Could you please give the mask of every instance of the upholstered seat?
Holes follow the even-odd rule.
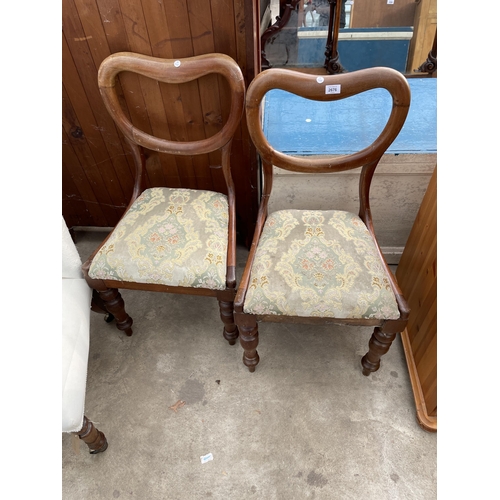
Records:
[[[283,210],[272,213],[267,219],[261,235],[251,272],[249,286],[244,305],[244,313],[260,315],[269,314],[305,317],[397,319],[400,315],[395,296],[371,235],[362,220],[356,215],[343,211],[317,211]]]
[[[221,193],[199,190],[163,188],[152,188],[144,191],[135,201],[127,213],[93,259],[89,272],[90,278],[118,280],[127,282],[144,283],[222,290],[226,289],[226,269],[229,215],[227,197]]]

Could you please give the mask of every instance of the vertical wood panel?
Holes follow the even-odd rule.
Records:
[[[151,47],[151,56],[170,59],[174,58],[169,27],[165,10],[165,3],[161,1],[144,3],[143,10]],[[168,85],[159,83],[159,87],[162,98],[164,109],[168,111],[165,118],[169,133],[164,138],[177,141],[185,141],[189,140],[184,117],[184,111],[180,89],[178,85]],[[159,155],[159,162],[168,163],[167,172],[168,187],[195,187],[191,181],[189,173],[193,171],[193,163],[190,158]]]
[[[63,128],[62,147],[62,158],[65,168],[63,172],[63,178],[66,174],[70,178],[74,186],[78,187],[78,195],[74,192],[69,193],[71,199],[82,201],[85,206],[85,212],[80,214],[81,219],[86,220],[85,217],[87,215],[100,226],[106,226],[108,223],[105,215],[95,195],[91,185],[81,164],[69,141],[67,134]]]
[[[129,147],[104,107],[97,85],[97,73],[102,60],[112,53],[127,51],[171,59],[213,52],[225,53],[234,58],[242,69],[247,85],[258,70],[255,61],[254,46],[259,46],[253,23],[257,1],[231,0],[63,0],[63,152],[63,215],[73,222],[68,225],[115,226],[122,214],[132,194],[134,167]],[[227,84],[218,76],[207,76],[200,81],[177,85],[158,83],[131,73],[122,73],[117,84],[118,98],[134,126],[144,131],[167,139],[184,141],[202,139],[218,132],[227,118],[229,107],[224,97],[227,93]],[[209,189],[226,192],[221,169],[210,167],[220,165],[220,154],[201,155],[193,159],[182,156],[173,157],[148,151],[146,185]],[[251,237],[258,204],[257,193],[257,157],[244,122],[234,138],[232,155],[237,204],[238,230],[247,242]],[[71,136],[77,126],[83,135]]]
[[[110,203],[117,207],[124,209],[127,202],[122,185],[125,189],[132,188],[133,182],[127,163],[117,162],[113,163],[114,156],[110,156],[98,127],[92,124],[94,117],[90,112],[87,116],[88,107],[79,107],[75,110],[72,104],[72,100],[63,84],[63,100],[65,104],[63,108],[63,126],[70,137],[70,141],[77,145],[78,150],[84,148],[91,163],[90,170],[100,172],[93,174],[96,180],[100,181],[109,195]],[[100,173],[101,169],[110,171],[111,175],[103,177]],[[79,135],[80,129],[83,134],[81,138],[73,138],[73,134]],[[84,100],[79,101],[74,98],[77,105]],[[74,86],[70,91],[74,91]]]
[[[145,77],[138,76],[140,91],[144,100],[143,109],[139,103],[134,109],[128,109],[132,117],[138,109],[141,114],[147,115],[151,131],[143,130],[158,137],[169,139],[171,137],[162,96],[158,82]],[[144,14],[142,4],[135,0],[120,0],[119,4],[121,9],[125,30],[129,43],[130,51],[147,55],[152,55],[151,44]],[[155,186],[167,185],[163,167],[170,172],[172,167],[172,159],[161,155],[158,162],[152,161],[147,163],[147,168],[150,185]]]
[[[416,6],[414,22],[414,34],[410,43],[407,68],[406,72],[411,73],[425,62],[432,48],[437,28],[437,0],[420,0]]]
[[[118,78],[118,91],[123,109],[134,126],[147,133],[153,134],[152,128],[143,93],[139,76],[132,73],[124,72]],[[132,51],[127,34],[124,18],[119,0],[97,0],[97,4],[108,43],[110,53],[126,51]],[[165,177],[172,181],[169,175],[171,168],[171,163],[165,167],[155,154],[146,164],[146,186],[162,186]],[[176,165],[173,178],[177,179]],[[95,63],[98,67],[104,58]],[[166,171],[164,176],[161,171],[164,167]]]
[[[113,179],[107,180],[106,185],[103,181],[96,159],[93,154],[86,137],[83,136],[81,131],[86,129],[85,125],[80,123],[72,107],[63,84],[63,102],[65,105],[63,108],[63,128],[66,134],[66,141],[71,145],[73,150],[77,155],[79,159],[79,163],[83,168],[87,179],[92,186],[92,190],[98,198],[103,200],[102,207],[102,211],[107,221],[113,220],[117,217],[116,209],[113,205],[110,193],[107,188],[112,186]],[[79,95],[83,100],[83,95]]]
[[[402,338],[417,409],[417,415],[422,426],[428,430],[437,430],[437,212],[436,208],[437,188],[437,167],[432,176],[396,272],[396,277],[411,310],[407,328],[402,334]]]
[[[215,29],[211,6],[206,0],[189,0],[188,9],[194,55],[216,52],[214,36]],[[225,80],[215,75],[208,75],[201,80],[199,86],[200,99],[205,132],[207,137],[214,135],[221,130],[221,126],[224,121],[222,114],[220,97],[221,88],[224,95],[228,95],[226,91]],[[197,165],[197,177],[199,181],[210,182],[214,189],[220,191],[226,191],[224,180],[220,170],[201,165]],[[208,165],[213,166],[221,164],[221,154],[213,153],[208,156]]]
[[[437,286],[433,286],[429,290],[422,288],[421,292],[414,295],[410,303],[414,304],[415,310],[412,320],[408,325],[409,331],[412,331],[411,340],[412,351],[416,362],[419,362],[422,355],[422,351],[425,351],[425,347],[429,340],[429,331],[432,331],[435,326],[437,312],[436,309],[436,298]]]
[[[79,161],[92,185],[98,203],[102,203],[102,211],[105,216],[105,225],[114,225],[123,211],[128,200],[123,190],[123,185],[127,190],[131,185],[130,167],[127,162],[123,163],[124,155],[123,150],[116,141],[116,128],[113,121],[105,109],[97,87],[97,70],[88,43],[90,35],[85,33],[73,0],[66,0],[63,6],[63,36],[62,51],[63,81],[63,125]],[[84,135],[76,139],[70,133],[79,126]],[[120,172],[120,182],[115,171]]]
[[[66,168],[62,173],[62,185],[63,193],[66,193],[66,197],[62,201],[62,209],[69,227],[85,225],[82,222],[88,211],[80,196],[80,191],[76,186],[73,179],[69,174],[69,172]],[[63,157],[64,155],[64,146],[68,145],[63,143]]]
[[[101,19],[100,13],[95,0],[74,0],[76,9],[80,19],[95,67],[98,68],[101,62],[111,53]],[[99,129],[106,148],[109,154],[124,192],[128,198],[133,186],[134,167],[132,158],[122,146],[118,132],[114,126],[109,129]]]
[[[259,0],[234,0],[234,22],[236,46],[236,59],[239,63],[246,78],[247,85],[251,83],[252,77],[261,71],[260,64],[261,57],[260,44],[260,9]],[[258,198],[258,162],[254,147],[249,137],[245,115],[241,127],[242,134],[236,149],[241,152],[243,158],[248,159],[246,167],[250,177],[244,178],[244,172],[239,168],[235,173],[237,213],[240,219],[238,225],[247,246],[250,246],[255,226],[254,221],[256,220],[258,206],[253,204],[253,200]],[[248,217],[241,217],[246,212]]]
[[[174,58],[192,57],[194,53],[192,37],[187,2],[178,0],[164,5],[167,13],[166,22],[170,38],[170,44]],[[196,140],[204,138],[201,106],[197,81],[178,85],[180,102],[182,105],[183,118],[178,121],[179,125],[183,127],[184,140]],[[193,157],[193,159],[184,158],[185,164],[180,175],[185,186],[195,188],[199,186],[196,179],[196,169],[200,164],[200,157]],[[205,162],[208,162],[206,155],[205,156]]]

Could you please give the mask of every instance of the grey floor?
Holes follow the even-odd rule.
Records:
[[[62,498],[66,500],[99,499],[276,499],[394,499],[429,500],[437,497],[436,452],[437,435],[424,431],[417,423],[413,397],[401,341],[397,338],[378,372],[364,378],[359,363],[366,351],[372,329],[264,323],[260,325],[260,364],[252,375],[242,363],[242,350],[238,343],[230,347],[223,338],[216,299],[124,290],[122,294],[129,314],[134,318],[134,335],[128,338],[97,314],[92,313],[90,350],[85,413],[107,437],[110,446],[103,454],[89,455],[86,446],[67,433],[62,435]],[[78,250],[84,261],[105,236],[104,232],[76,232]],[[246,258],[246,249],[239,248],[239,274]],[[213,459],[203,464],[200,457],[212,453]],[[180,400],[186,403],[176,411],[170,408]]]

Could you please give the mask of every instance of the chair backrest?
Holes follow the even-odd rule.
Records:
[[[120,52],[109,56],[100,65],[98,76],[99,89],[106,108],[131,147],[136,165],[136,178],[131,202],[143,191],[145,159],[141,148],[176,155],[196,155],[210,153],[217,150],[222,150],[222,169],[230,195],[234,188],[231,177],[229,162],[231,142],[241,120],[244,108],[245,86],[243,75],[237,63],[230,56],[215,53],[180,59],[165,59],[127,52]],[[218,74],[225,78],[229,85],[229,95],[223,95],[224,99],[230,99],[230,108],[228,118],[220,130],[212,136],[201,140],[180,142],[168,140],[151,135],[139,129],[133,125],[121,106],[116,85],[117,75],[122,72],[132,72],[167,84],[180,84],[199,79],[210,74]]]
[[[244,79],[240,68],[232,58],[224,54],[208,54],[182,59],[162,59],[135,53],[121,52],[109,56],[101,64],[98,75],[98,81],[100,92],[106,107],[122,132],[130,141],[149,149],[164,153],[183,155],[201,154],[208,153],[221,148],[231,140],[241,119],[244,104],[245,88]],[[189,82],[210,74],[216,73],[222,75],[229,82],[231,107],[228,119],[221,130],[213,136],[202,140],[182,142],[171,141],[155,137],[140,130],[133,126],[121,107],[116,89],[116,77],[119,73],[126,71],[136,73],[164,83],[179,84]]]
[[[371,229],[372,223],[369,201],[369,190],[374,171],[380,159],[399,133],[406,119],[410,104],[410,88],[406,79],[401,73],[389,68],[376,67],[338,75],[317,76],[284,69],[270,69],[260,73],[251,83],[246,94],[246,116],[249,133],[262,159],[264,175],[263,193],[260,212],[265,218],[273,182],[273,166],[292,171],[307,173],[322,173],[337,172],[362,167],[359,184],[360,209],[358,214]],[[352,154],[325,157],[291,156],[274,149],[265,136],[262,128],[261,111],[261,104],[264,97],[270,90],[278,89],[286,91],[307,99],[318,101],[331,101],[344,99],[376,88],[385,88],[392,96],[392,109],[386,124],[382,131],[370,145]],[[258,227],[264,222],[259,218]],[[339,93],[328,93],[332,89]]]

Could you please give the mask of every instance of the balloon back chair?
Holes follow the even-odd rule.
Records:
[[[136,168],[134,188],[130,202],[118,224],[82,267],[87,284],[98,293],[99,304],[116,319],[116,327],[128,335],[132,335],[132,319],[126,311],[119,289],[125,289],[212,296],[217,298],[224,327],[223,336],[233,346],[239,334],[234,322],[233,307],[236,285],[235,268],[236,264],[235,191],[230,168],[231,142],[243,115],[245,88],[242,71],[233,59],[223,54],[209,54],[176,60],[162,59],[125,52],[111,55],[102,62],[98,75],[99,88],[106,107],[131,148]],[[229,114],[223,126],[212,136],[201,140],[186,142],[178,142],[152,136],[136,128],[121,107],[116,87],[116,76],[125,70],[168,84],[180,84],[200,79],[207,74],[218,74],[229,83],[229,91],[221,98],[227,98],[230,103]],[[204,190],[162,187],[145,188],[146,162],[144,148],[165,154],[192,156],[220,151],[222,170],[228,194]]]
[[[376,167],[383,154],[398,135],[405,121],[410,103],[410,90],[406,79],[397,71],[387,68],[372,68],[340,75],[328,75],[323,78],[283,69],[270,69],[258,75],[247,88],[246,107],[247,123],[251,137],[262,159],[264,176],[263,191],[252,245],[235,300],[235,319],[244,351],[243,362],[252,373],[259,362],[258,346],[258,321],[369,326],[375,327],[369,343],[369,351],[362,359],[362,374],[367,375],[379,369],[381,356],[387,352],[397,333],[404,330],[408,318],[409,308],[385,260],[375,236],[369,200],[370,185]],[[275,150],[267,140],[261,127],[260,104],[267,92],[273,89],[280,89],[310,100],[325,101],[344,99],[375,88],[385,88],[392,95],[392,110],[383,130],[373,143],[353,154],[324,157],[291,156]],[[286,210],[279,210],[268,215],[268,206],[273,184],[273,166],[291,171],[311,174],[337,172],[360,168],[359,187],[359,215],[339,210]],[[331,88],[339,88],[341,93],[326,93]]]

